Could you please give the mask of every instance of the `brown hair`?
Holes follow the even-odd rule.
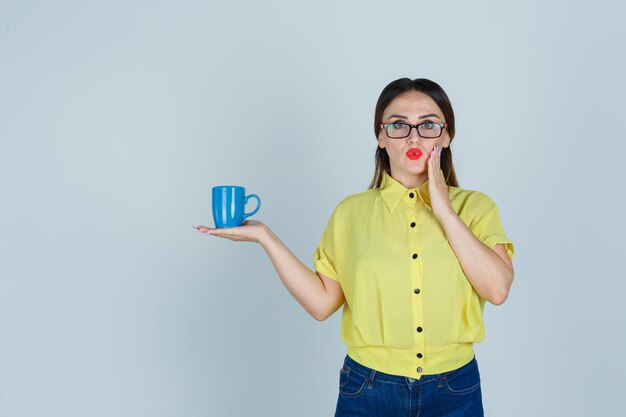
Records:
[[[383,112],[392,101],[398,96],[403,93],[411,91],[415,91],[423,93],[429,96],[435,102],[442,112],[448,127],[447,127],[449,138],[451,143],[455,133],[455,123],[454,114],[450,100],[443,89],[436,83],[430,80],[422,78],[412,80],[408,78],[402,78],[392,82],[385,87],[380,95],[375,108],[374,131],[376,138],[378,138]],[[391,176],[389,157],[386,150],[377,146],[375,157],[375,172],[369,188],[380,188],[384,172]],[[441,157],[441,168],[448,185],[458,187],[458,182],[453,165],[451,148],[442,148]]]

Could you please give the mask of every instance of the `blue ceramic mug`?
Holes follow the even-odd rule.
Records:
[[[233,227],[242,225],[246,218],[253,215],[259,210],[261,203],[260,198],[255,194],[245,195],[245,187],[237,186],[217,186],[212,188],[212,206],[214,222],[216,228]],[[257,202],[257,207],[250,213],[245,213],[245,206],[250,198],[256,198]]]

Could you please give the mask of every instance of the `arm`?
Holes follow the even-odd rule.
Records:
[[[439,219],[445,231],[448,240],[466,276],[477,293],[483,298],[495,305],[500,305],[506,300],[513,280],[514,273],[511,261],[503,244],[498,244],[492,249],[478,239],[455,212],[453,211],[441,215]]]
[[[431,153],[428,165],[429,181],[429,190],[433,212],[442,225],[448,240],[465,274],[476,292],[484,299],[496,305],[502,304],[507,298],[513,279],[514,273],[512,264],[504,245],[498,244],[492,249],[479,240],[465,224],[452,208],[449,198],[447,185],[440,169],[440,164],[438,148]]]
[[[257,221],[246,221],[243,226],[230,228],[214,229],[201,226],[196,227],[201,232],[207,234],[239,241],[250,241],[258,243],[264,248],[284,285],[291,294],[302,306],[307,312],[317,320],[324,320],[334,313],[345,301],[344,295],[339,283],[321,274],[314,272],[306,267],[272,231],[265,225]]]

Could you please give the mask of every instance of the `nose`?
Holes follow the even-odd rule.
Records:
[[[412,128],[409,135],[406,139],[409,143],[416,143],[422,138],[418,135],[417,128],[413,127],[415,128]]]

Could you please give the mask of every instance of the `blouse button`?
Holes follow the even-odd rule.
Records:
[[[418,373],[420,373],[424,370],[420,367],[418,367],[417,370]]]
[[[415,288],[414,291],[415,294],[418,294],[422,291],[418,288]]]
[[[414,198],[414,196],[415,196],[413,192],[412,191],[409,195],[410,198]]]
[[[416,224],[415,222],[411,222],[410,227],[413,228],[417,225]]]
[[[418,255],[414,253],[412,256],[413,259],[417,259]]]
[[[422,332],[423,330],[423,328],[421,327],[417,327],[417,332]]]
[[[421,353],[417,353],[416,357],[421,359],[423,356],[423,354]]]

